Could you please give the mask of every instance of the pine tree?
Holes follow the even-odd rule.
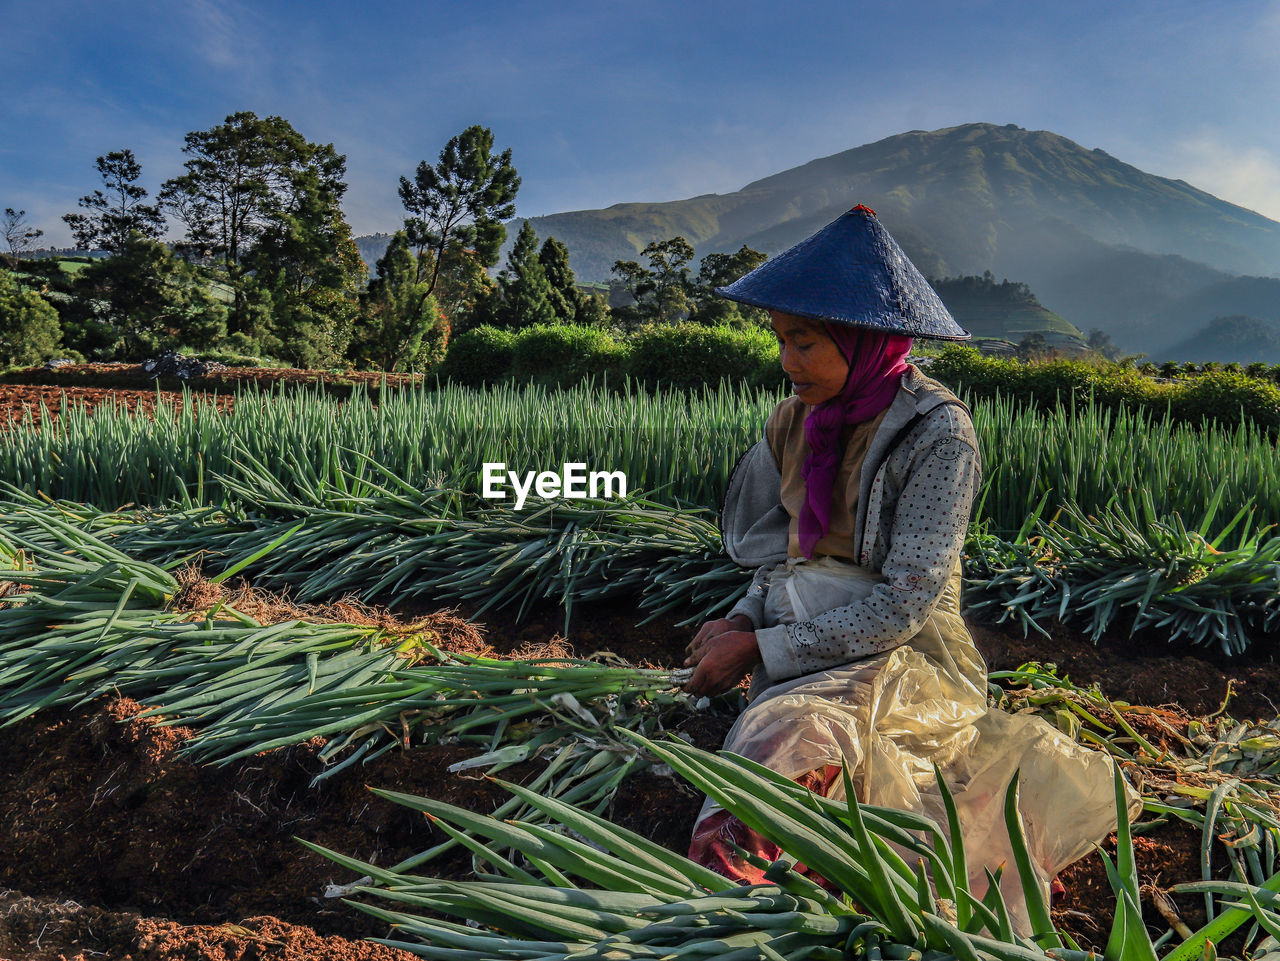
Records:
[[[74,346],[99,358],[117,360],[140,360],[166,349],[205,350],[219,345],[226,335],[226,307],[214,298],[205,279],[191,266],[178,259],[163,242],[133,234],[122,252],[94,263],[78,275],[75,286],[76,298],[88,308],[67,333],[76,337]]]
[[[576,289],[574,274],[569,263],[569,252],[567,246],[553,237],[547,237],[539,252],[539,259],[550,288],[550,301],[558,322],[571,323],[575,322],[581,302],[581,297]]]
[[[136,183],[141,173],[141,168],[130,149],[111,152],[96,159],[96,166],[107,192],[97,189],[79,199],[79,206],[88,210],[89,214],[65,214],[63,219],[71,229],[77,246],[87,250],[101,249],[114,254],[122,253],[135,235],[147,239],[158,239],[164,231],[164,220],[157,205],[143,203],[148,192]]]
[[[507,267],[500,272],[499,283],[501,300],[496,317],[498,325],[510,329],[519,329],[538,324],[550,324],[556,322],[556,313],[552,305],[552,290],[538,256],[537,235],[527,219],[521,227],[509,256]]]
[[[475,124],[448,141],[435,165],[420,161],[413,181],[401,176],[399,193],[408,214],[404,227],[419,256],[419,265],[430,265],[431,271],[418,277],[427,281],[429,291],[434,293],[450,249],[471,249],[485,268],[495,264],[506,235],[503,221],[515,215],[514,201],[521,181],[512,163],[511,149],[493,154],[493,133],[487,128]],[[430,260],[422,260],[422,253],[431,253]]]

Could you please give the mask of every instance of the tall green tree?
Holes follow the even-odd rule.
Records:
[[[497,311],[496,325],[510,329],[519,329],[538,324],[553,324],[557,318],[552,303],[553,292],[540,261],[537,234],[527,219],[522,225],[509,255],[507,264],[499,275],[500,304]]]
[[[646,245],[640,253],[648,260],[648,267],[643,267],[636,261],[617,261],[612,269],[623,292],[633,303],[620,305],[614,309],[613,316],[629,326],[645,323],[669,324],[683,319],[690,311],[689,291],[691,286],[689,263],[694,255],[694,250],[684,237],[678,236],[662,241],[654,241]]]
[[[401,176],[399,193],[408,215],[404,223],[409,240],[419,253],[419,263],[431,269],[426,279],[429,293],[435,291],[447,252],[452,248],[472,249],[483,267],[496,265],[506,231],[502,221],[515,215],[514,201],[521,181],[512,163],[511,149],[494,155],[492,131],[475,124],[448,141],[435,165],[420,161],[413,180]],[[429,252],[432,258],[423,261],[421,254]]]
[[[122,253],[134,236],[157,240],[164,233],[165,223],[158,205],[144,203],[148,191],[136,183],[141,174],[141,167],[130,149],[111,152],[96,159],[96,167],[105,187],[80,198],[79,205],[90,213],[68,213],[62,217],[71,229],[77,247],[88,250],[103,250],[115,254]]]
[[[404,230],[394,235],[384,255],[376,264],[376,275],[361,298],[359,323],[352,347],[353,357],[359,365],[386,371],[395,371],[409,367],[426,368],[441,360],[448,341],[448,327],[434,297],[427,291],[425,282],[418,280],[417,259]]]
[[[298,367],[330,367],[341,363],[354,332],[359,306],[359,295],[368,273],[342,212],[335,207],[326,212],[317,212],[315,218],[292,218],[290,223],[274,225],[265,232],[244,261],[254,273],[255,284],[271,303],[272,352]]]
[[[694,249],[683,237],[677,236],[661,242],[651,242],[641,252],[649,260],[649,271],[652,278],[650,293],[655,309],[655,320],[659,323],[674,323],[686,315],[689,309],[688,289],[690,284],[688,264],[694,256]]]
[[[77,275],[73,291],[83,308],[68,320],[66,333],[69,344],[90,358],[138,361],[167,349],[206,350],[217,347],[226,335],[226,306],[214,296],[205,277],[175,255],[164,242],[134,234],[120,253],[95,262]]]
[[[287,354],[317,362],[343,352],[356,306],[355,296],[364,272],[339,203],[345,191],[345,158],[330,144],[310,143],[281,116],[261,118],[248,110],[229,115],[221,125],[185,136],[185,174],[165,182],[160,199],[186,227],[183,247],[193,259],[214,264],[234,291],[235,300],[229,323],[230,333],[265,344],[275,342]],[[262,310],[270,303],[270,319]]]
[[[575,285],[575,277],[569,262],[569,252],[567,246],[553,237],[547,237],[539,251],[538,258],[550,288],[549,299],[557,321],[564,323],[572,323],[576,321],[582,299]]]
[[[729,285],[767,260],[767,255],[744,245],[735,253],[709,253],[703,257],[697,275],[690,285],[689,294],[691,305],[690,321],[712,326],[726,324],[737,326],[764,326],[768,324],[768,313],[760,308],[748,307],[715,295],[715,288]]]
[[[57,311],[37,292],[23,289],[10,271],[0,268],[0,367],[35,364],[49,359],[58,349],[61,333]]]

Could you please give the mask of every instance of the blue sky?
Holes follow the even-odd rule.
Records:
[[[1160,175],[1181,179],[1280,220],[1280,1],[1005,2],[807,2],[691,0],[597,0],[593,2],[317,2],[0,0],[6,39],[0,99],[0,207],[22,208],[54,245],[71,241],[61,217],[97,184],[94,157],[128,146],[143,164],[142,183],[154,194],[164,179],[181,172],[184,133],[213,126],[238,109],[283,116],[311,141],[332,142],[347,158],[346,216],[357,234],[396,229],[403,217],[396,184],[423,159],[434,161],[446,140],[474,122],[492,128],[499,148],[510,147],[523,180],[516,213],[526,215],[733,191],[756,178],[900,132],[982,121],[1053,131]]]

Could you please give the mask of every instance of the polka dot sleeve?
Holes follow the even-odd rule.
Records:
[[[914,457],[893,514],[890,543],[881,570],[884,579],[864,600],[786,626],[784,643],[761,643],[765,666],[773,680],[806,674],[876,655],[906,642],[919,631],[936,606],[961,553],[980,476],[979,454],[967,437],[951,435],[937,440],[925,451]]]

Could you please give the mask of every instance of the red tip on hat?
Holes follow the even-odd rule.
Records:
[[[867,213],[874,217],[876,214],[874,210],[861,203],[850,210],[850,213],[861,212]]]

